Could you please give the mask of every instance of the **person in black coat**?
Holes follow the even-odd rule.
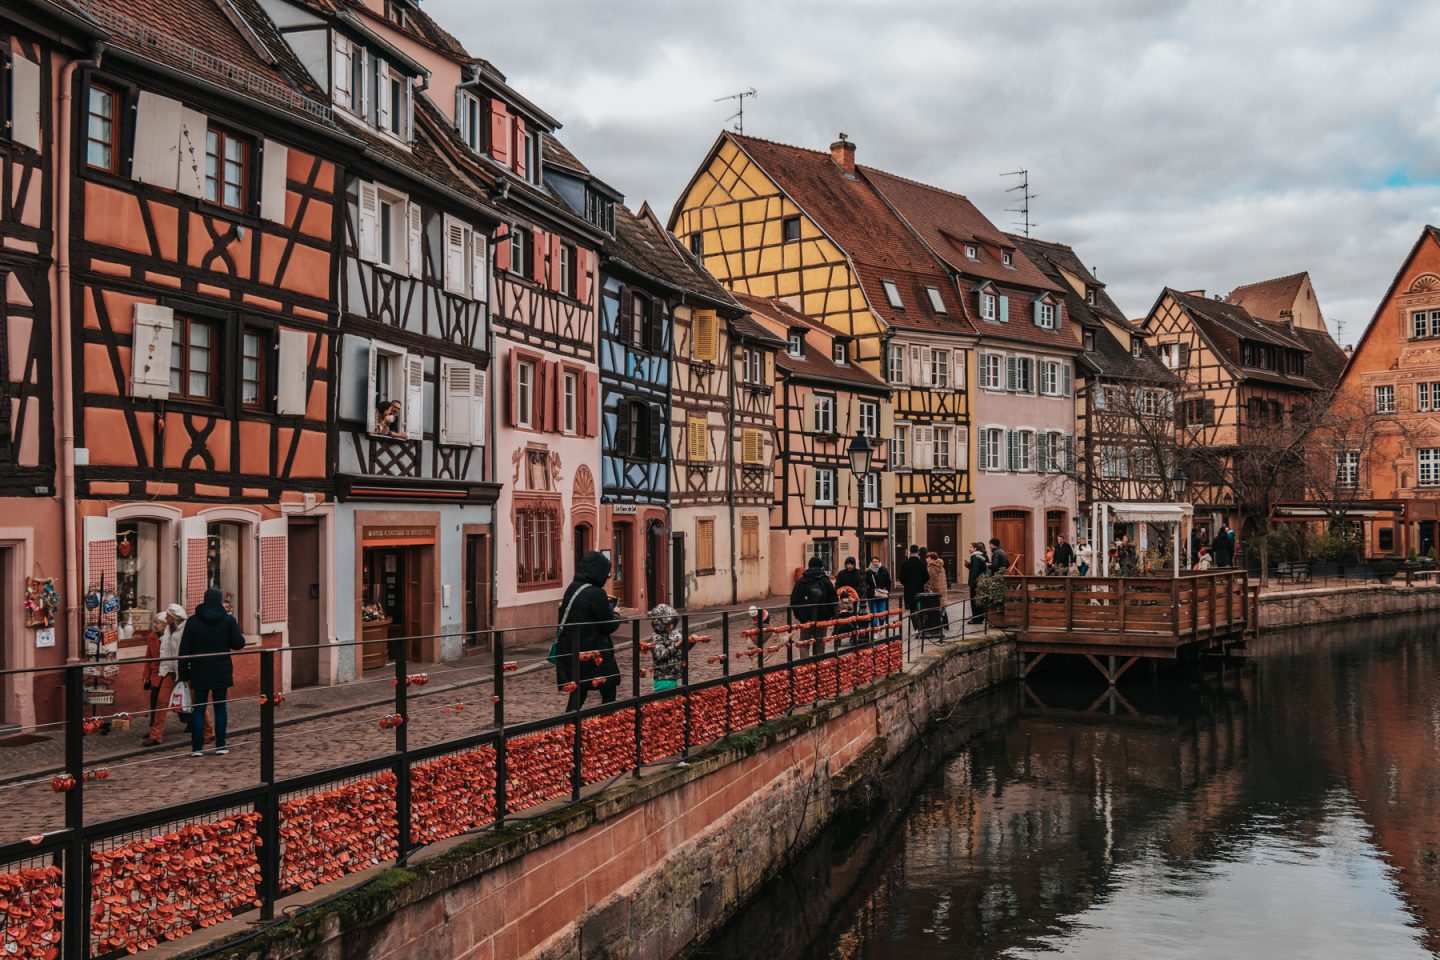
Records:
[[[834,586],[837,591],[842,588],[848,586],[855,590],[857,597],[863,598],[865,594],[864,579],[861,572],[858,568],[855,558],[851,557],[845,560],[843,568],[835,577]]]
[[[916,605],[916,596],[924,590],[929,578],[929,573],[920,546],[911,544],[909,556],[902,562],[898,571],[898,578],[902,586],[904,607],[908,611],[914,612]]]
[[[179,680],[191,684],[193,711],[191,725],[192,757],[203,756],[206,701],[214,700],[215,755],[228,755],[226,744],[228,717],[227,699],[228,689],[234,684],[231,651],[245,647],[245,639],[235,619],[225,608],[221,591],[211,587],[205,591],[202,602],[186,622],[178,650]]]
[[[557,688],[573,682],[577,685],[569,694],[566,711],[580,710],[591,687],[598,686],[603,704],[614,702],[620,677],[611,636],[619,627],[621,622],[604,588],[610,577],[611,563],[605,555],[595,550],[584,554],[577,563],[575,578],[567,589],[560,603],[555,663]],[[581,653],[600,656],[580,658]]]
[[[971,622],[976,624],[984,620],[985,606],[977,597],[979,579],[989,572],[989,560],[983,543],[977,541],[971,544],[972,552],[966,562],[967,578],[970,593],[972,608]]]
[[[790,598],[790,607],[794,623],[813,623],[832,620],[837,616],[838,602],[836,588],[825,571],[824,564],[819,556],[812,556],[805,571],[794,585]],[[828,627],[812,626],[801,631],[802,640],[814,643],[813,652],[819,653],[824,651],[824,641],[828,631]]]
[[[1053,549],[1052,559],[1056,574],[1069,576],[1076,562],[1076,555],[1074,549],[1069,543],[1064,534],[1060,534]]]

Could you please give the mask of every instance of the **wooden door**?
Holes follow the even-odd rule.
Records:
[[[489,539],[487,534],[470,534],[465,537],[465,569],[464,574],[466,647],[489,647],[489,635],[491,602],[490,598]]]
[[[663,523],[653,520],[647,524],[645,550],[645,595],[643,605],[649,608],[660,603],[663,596],[662,583],[665,533]]]
[[[671,538],[672,605],[678,610],[683,610],[686,606],[685,549],[684,535],[680,533],[674,533]]]
[[[0,547],[0,629],[0,666],[0,670],[11,669],[15,664],[15,651],[11,646],[21,637],[32,632],[11,629],[20,622],[21,612],[16,607],[22,595],[18,567],[15,561],[18,550],[13,547]],[[19,698],[14,694],[19,675],[0,674],[0,730],[7,730],[18,725],[19,719],[16,713]]]
[[[908,548],[911,541],[910,523],[911,519],[909,513],[895,516],[895,553],[891,567],[896,572],[908,554]]]
[[[634,606],[631,570],[631,526],[629,522],[615,522],[612,533],[611,558],[612,594],[618,598],[618,605],[624,607]]]
[[[992,537],[999,539],[1002,547],[1008,555],[1011,569],[1023,575],[1030,570],[1028,547],[1030,540],[1029,530],[1030,514],[1025,511],[996,511],[992,518]]]
[[[407,658],[411,665],[422,660],[422,636],[427,632],[424,628],[422,613],[425,604],[423,566],[420,561],[422,548],[411,547],[400,551],[405,600],[404,636],[408,638]]]
[[[927,517],[927,531],[925,548],[938,554],[944,564],[948,582],[952,584],[956,582],[960,552],[960,535],[958,514],[932,514]]]
[[[320,537],[318,523],[292,521],[288,524],[288,644],[291,648],[291,687],[296,688],[317,685],[320,680],[321,603],[320,598]]]

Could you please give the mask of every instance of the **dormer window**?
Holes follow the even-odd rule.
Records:
[[[1035,325],[1043,329],[1052,330],[1058,329],[1059,323],[1059,309],[1054,301],[1048,298],[1037,301],[1035,305]]]
[[[614,201],[590,189],[586,195],[586,217],[588,221],[612,235],[615,231],[615,222]]]
[[[987,291],[981,291],[979,298],[980,311],[982,319],[993,321],[997,320],[997,298],[994,293]]]
[[[1085,331],[1083,337],[1084,349],[1087,351],[1093,351],[1095,348],[1095,339],[1093,331]]]
[[[541,174],[539,158],[537,154],[537,139],[533,131],[526,128],[522,131],[518,130],[517,124],[517,137],[516,150],[518,155],[523,158],[525,179],[530,182],[538,184],[541,179]]]
[[[1013,266],[1013,253],[1007,250],[1002,252],[1002,264],[1008,267]]]
[[[336,32],[333,37],[332,100],[343,112],[396,139],[408,143],[411,129],[412,104],[410,78],[401,69],[362,45]]]
[[[457,112],[457,126],[461,138],[471,150],[480,153],[488,152],[486,137],[489,123],[485,105],[475,94],[469,91],[461,91]]]
[[[1086,302],[1090,305],[1096,305],[1098,302],[1098,292],[1096,287],[1092,286],[1087,286],[1086,291]]]
[[[947,310],[938,287],[931,285],[926,287],[926,291],[933,310],[938,314],[946,314]]]
[[[788,352],[790,356],[798,358],[803,356],[805,335],[803,329],[793,328],[789,331],[788,340]]]
[[[971,244],[965,244],[964,249],[966,258],[972,261],[979,261],[979,250],[977,245]]]
[[[898,287],[893,281],[887,280],[882,280],[882,286],[889,306],[900,311],[904,309],[904,304]]]
[[[837,339],[833,342],[832,349],[832,361],[838,365],[848,365],[848,345],[846,341],[842,339]]]
[[[1142,347],[1141,342],[1137,339],[1132,339],[1131,344],[1131,353],[1133,358],[1140,358],[1142,355]]]

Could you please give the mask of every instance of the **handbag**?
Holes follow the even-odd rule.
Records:
[[[581,587],[571,596],[564,609],[546,660],[553,665],[557,663],[558,646],[570,612],[575,601],[584,590],[592,585],[588,583],[582,583]]]
[[[171,692],[168,708],[175,713],[182,722],[188,723],[193,713],[193,699],[191,687],[188,681],[178,681]]]

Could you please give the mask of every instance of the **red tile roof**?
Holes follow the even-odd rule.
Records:
[[[774,326],[787,328],[802,327],[807,331],[807,347],[802,357],[795,357],[783,350],[777,355],[776,362],[781,369],[801,378],[823,383],[842,381],[853,388],[888,394],[889,387],[857,365],[835,363],[830,355],[831,345],[839,333],[816,322],[781,301],[756,297],[738,293],[734,296],[762,324],[768,320]],[[814,330],[814,341],[808,334]]]
[[[871,310],[888,324],[904,327],[967,334],[975,332],[945,272],[890,209],[865,176],[849,177],[834,163],[828,153],[800,148],[740,134],[726,133],[848,255]],[[891,280],[900,287],[904,309],[891,308],[880,281]],[[936,314],[923,290],[924,286],[936,286],[948,311]]]
[[[1291,310],[1308,274],[1304,271],[1289,276],[1238,286],[1225,298],[1226,302],[1243,307],[1250,315],[1272,322],[1284,322],[1280,312]]]

